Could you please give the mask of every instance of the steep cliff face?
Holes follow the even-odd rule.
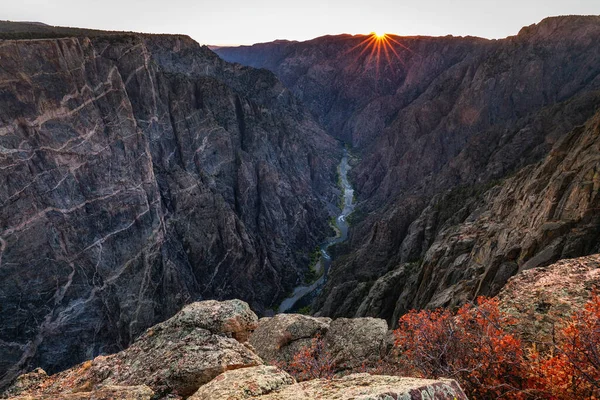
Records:
[[[149,326],[174,314],[187,302],[204,298],[244,298],[259,312],[272,307],[302,278],[308,263],[307,255],[328,232],[328,201],[336,198],[334,174],[340,150],[273,74],[223,62],[215,54],[184,36],[100,35],[54,39],[0,41],[0,320],[0,387],[21,370],[38,365],[52,372],[96,355],[120,350]]]
[[[600,254],[600,116],[598,112],[585,126],[579,127],[560,140],[542,162],[524,168],[498,185],[491,188],[474,200],[475,196],[463,207],[451,203],[458,200],[450,196],[434,199],[410,227],[400,251],[407,251],[417,243],[423,243],[427,249],[422,260],[412,263],[400,262],[389,272],[365,290],[366,297],[353,299],[359,304],[356,315],[385,315],[392,322],[412,308],[454,306],[479,295],[496,295],[510,277],[521,271],[548,265],[562,259],[576,257],[582,254]],[[454,216],[437,228],[440,218],[451,206],[458,209]]]
[[[450,69],[455,70],[462,65],[468,65],[479,59],[485,50],[497,47],[494,43],[478,38],[390,37],[387,58],[382,49],[377,57],[376,43],[372,36],[358,35],[338,35],[319,38],[305,42],[290,42],[284,41],[231,48],[216,48],[216,53],[226,60],[271,70],[282,80],[313,113],[332,135],[359,148],[367,147],[395,117],[399,110],[419,98],[435,82],[439,75]]]
[[[463,223],[475,206],[489,187],[519,170],[540,161],[561,138],[593,116],[600,102],[600,17],[551,17],[523,30],[516,36],[494,41],[472,38],[388,37],[388,53],[376,46],[365,51],[367,38],[363,36],[325,37],[302,43],[286,42],[216,50],[224,59],[270,68],[302,99],[333,135],[351,143],[361,158],[353,170],[353,181],[360,199],[348,244],[338,247],[330,278],[316,306],[324,316],[376,315],[392,321],[408,306],[420,307],[457,302],[477,293],[493,294],[518,268],[505,268],[494,278],[499,264],[512,261],[511,257],[479,263],[467,258],[457,260],[451,269],[459,272],[446,276],[447,268],[426,260],[434,255],[436,238],[448,227]],[[592,245],[557,252],[565,256],[588,255]],[[544,247],[532,247],[519,256],[522,264],[537,256]],[[486,226],[474,234],[479,241],[495,232]],[[396,305],[401,292],[406,292],[405,306]],[[445,288],[456,287],[452,293],[436,289],[438,284]],[[542,235],[541,226],[535,226],[536,234]],[[448,283],[439,282],[445,275]]]

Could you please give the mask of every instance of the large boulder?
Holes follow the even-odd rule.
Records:
[[[239,400],[253,398],[276,391],[286,386],[291,385],[296,383],[294,379],[287,373],[273,366],[264,366],[260,366],[240,369],[226,372],[220,375],[207,384],[201,387],[189,400],[223,399],[232,400]]]
[[[268,362],[286,362],[290,361],[295,353],[304,346],[309,345],[312,339],[318,335],[324,336],[328,330],[331,319],[327,318],[318,318],[297,314],[278,314],[273,317],[260,319],[258,326],[254,332],[250,337],[250,342],[259,356],[264,360]]]
[[[92,365],[96,376],[105,383],[130,385],[146,383],[160,393],[174,392],[183,396],[192,394],[203,384],[208,382],[223,371],[262,364],[262,360],[245,346],[233,339],[214,334],[202,328],[182,328],[175,330],[156,333],[150,330],[129,348],[113,357],[107,357]]]
[[[327,347],[332,356],[337,369],[355,368],[360,366],[365,363],[374,363],[381,359],[385,356],[386,349],[388,328],[387,322],[383,319],[371,318],[339,318],[331,322],[329,329],[325,337]]]
[[[222,334],[230,336],[241,342],[247,341],[250,333],[256,329],[258,325],[258,319],[256,315],[250,308],[247,303],[236,299],[226,301],[220,301],[210,300],[192,303],[186,306],[178,313],[173,317],[164,323],[156,325],[153,330],[156,331],[164,327],[174,328],[179,327],[185,328],[187,327],[202,328],[207,330],[214,334]]]
[[[250,342],[257,353],[264,361],[276,363],[288,363],[300,349],[311,344],[312,339],[319,337],[325,342],[325,350],[332,356],[337,371],[358,367],[365,363],[373,363],[383,358],[387,353],[389,332],[387,323],[384,319],[370,318],[341,318],[334,320],[327,318],[318,318],[296,314],[280,314],[270,318],[261,318],[257,328],[250,337]]]
[[[190,396],[202,385],[210,381],[224,371],[263,364],[262,360],[244,344],[235,339],[246,340],[251,330],[256,327],[257,318],[246,303],[238,300],[231,300],[226,302],[206,301],[190,304],[172,318],[149,329],[127,349],[113,355],[97,357],[68,370],[48,377],[41,371],[21,377],[5,392],[11,395],[18,395],[55,396],[78,392],[92,392],[108,385],[130,386],[147,385],[159,395],[172,393],[182,396]]]

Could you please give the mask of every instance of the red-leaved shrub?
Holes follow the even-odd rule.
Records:
[[[302,348],[294,355],[292,360],[285,365],[279,366],[293,376],[298,381],[302,381],[320,378],[331,379],[334,375],[334,362],[332,357],[326,346],[325,342],[319,335],[311,340],[311,344]]]
[[[395,344],[399,351],[399,367],[402,374],[427,378],[443,377],[457,379],[470,398],[476,399],[505,397],[520,398],[519,393],[524,389],[523,372],[524,357],[521,341],[504,329],[514,322],[499,311],[497,299],[478,298],[476,305],[466,304],[454,314],[447,310],[434,310],[412,311],[402,317],[395,332]]]
[[[593,399],[600,400],[600,296],[594,295],[582,310],[574,313],[570,319],[557,322],[560,327],[553,343],[542,343],[542,353],[534,343],[525,343],[518,336],[516,321],[500,311],[498,299],[478,298],[475,304],[467,304],[454,313],[445,309],[412,311],[400,318],[398,327],[395,331],[395,360],[388,358],[373,365],[365,365],[350,371],[336,371],[333,359],[321,337],[313,339],[310,345],[302,348],[284,368],[300,381],[318,378],[331,378],[337,372],[344,373],[368,371],[372,373],[429,378],[452,378],[457,380],[470,399],[541,399],[554,400]]]
[[[600,399],[600,296],[594,295],[581,311],[575,313],[558,333],[553,354],[545,356],[532,351],[531,361],[535,361],[535,367],[532,374],[534,382],[538,388],[550,394],[553,398],[562,399]]]

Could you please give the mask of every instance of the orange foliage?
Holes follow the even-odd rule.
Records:
[[[562,399],[600,399],[600,296],[594,295],[592,299],[588,302],[582,311],[575,313],[571,319],[558,334],[557,341],[553,355],[542,357],[536,352],[532,352],[531,359],[537,361],[533,373],[535,386],[549,393],[553,398]]]
[[[311,344],[300,349],[293,357],[292,361],[285,365],[279,366],[293,376],[298,381],[303,381],[313,379],[322,378],[331,379],[334,375],[334,364],[333,359],[330,353],[327,349],[324,341],[319,335],[312,339]]]
[[[447,310],[433,310],[413,311],[403,316],[399,321],[399,327],[394,333],[396,338],[395,344],[400,351],[399,365],[401,373],[416,376],[430,378],[446,377],[457,379],[469,397],[474,399],[503,397],[508,398],[521,398],[525,396],[521,394],[524,387],[523,374],[524,356],[520,339],[504,330],[513,322],[499,311],[497,299],[478,298],[476,306],[468,304],[460,308],[455,315]]]
[[[554,343],[545,343],[541,348],[550,349],[541,354],[534,343],[531,348],[514,335],[515,321],[500,311],[497,299],[478,298],[475,305],[469,304],[462,307],[455,313],[445,309],[412,311],[400,318],[398,328],[394,331],[397,359],[394,364],[389,358],[373,365],[364,365],[349,372],[368,371],[372,373],[429,378],[452,378],[457,380],[470,399],[537,399],[560,400],[583,399],[600,400],[600,295],[594,295],[581,311],[577,312],[567,321],[558,321],[562,327],[558,332]],[[311,345],[302,348],[284,368],[300,381],[317,378],[331,378],[336,371],[332,358],[321,337],[312,340]]]

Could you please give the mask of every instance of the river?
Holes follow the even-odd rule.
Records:
[[[332,259],[331,255],[328,251],[331,246],[342,242],[347,239],[349,226],[346,218],[351,214],[355,207],[354,200],[354,191],[348,179],[348,173],[350,169],[348,151],[344,149],[343,156],[338,167],[338,171],[342,193],[343,206],[340,213],[335,220],[334,228],[337,236],[329,238],[319,246],[321,255],[315,266],[317,273],[321,274],[320,278],[310,285],[301,285],[296,287],[291,296],[285,299],[280,305],[278,311],[280,313],[295,311],[302,306],[310,305],[310,302],[319,289],[323,286],[326,281]]]

